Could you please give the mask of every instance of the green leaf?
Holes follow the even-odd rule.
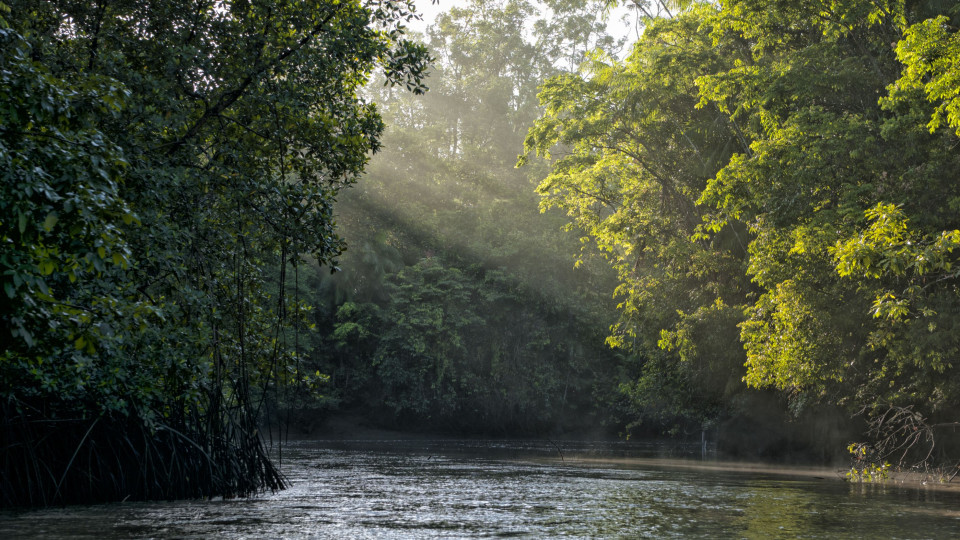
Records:
[[[59,220],[58,216],[54,212],[50,212],[46,217],[43,224],[44,231],[50,232]]]

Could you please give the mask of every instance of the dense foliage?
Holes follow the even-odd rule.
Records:
[[[546,205],[562,207],[607,253],[620,275],[621,318],[611,341],[652,352],[634,394],[642,407],[666,396],[677,411],[709,417],[718,415],[703,405],[741,406],[746,386],[779,391],[796,415],[827,402],[865,415],[877,458],[908,463],[947,459],[951,428],[958,419],[958,272],[958,170],[958,7],[955,2],[731,0],[719,3],[694,3],[671,17],[652,18],[630,57],[622,62],[600,57],[574,74],[551,78],[540,93],[545,112],[527,135],[526,152],[558,156],[539,188]],[[689,408],[691,394],[708,396]]]
[[[295,339],[305,316],[284,275],[306,257],[329,263],[342,251],[342,242],[334,231],[332,204],[339,189],[356,181],[384,129],[376,108],[358,94],[376,66],[382,66],[387,81],[420,93],[428,56],[424,48],[403,39],[403,23],[411,18],[409,2],[301,1],[230,2],[186,0],[84,2],[8,0],[0,6],[0,259],[2,270],[0,393],[4,439],[2,452],[3,504],[32,504],[62,501],[243,494],[284,484],[265,455],[257,430],[263,394],[273,385],[310,385],[311,378],[297,368],[301,354]]]
[[[530,175],[541,173],[513,168],[527,127],[538,115],[537,88],[541,80],[566,66],[579,64],[592,45],[613,43],[598,16],[598,5],[582,2],[557,3],[547,19],[528,1],[472,2],[441,15],[425,37],[437,61],[430,76],[431,90],[426,96],[414,96],[376,85],[370,89],[390,126],[384,138],[384,151],[375,157],[364,180],[338,200],[338,222],[350,244],[337,275],[317,272],[303,293],[315,306],[316,334],[309,369],[331,375],[324,402],[316,402],[317,414],[350,414],[374,425],[449,432],[524,435],[615,429],[619,397],[615,389],[627,371],[622,354],[604,346],[604,334],[615,315],[609,295],[614,283],[588,249],[577,269],[573,257],[581,247],[576,235],[562,231],[563,217],[557,213],[540,214]]]

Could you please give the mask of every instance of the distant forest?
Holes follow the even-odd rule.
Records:
[[[728,1],[470,0],[449,8],[422,35],[408,29],[416,10],[413,1],[0,0],[0,309],[4,347],[0,357],[3,505],[246,494],[285,484],[266,454],[267,434],[316,435],[337,417],[379,428],[470,436],[699,439],[704,432],[726,456],[828,463],[844,455],[857,465],[954,470],[960,452],[960,3],[946,0],[732,0]],[[618,32],[612,8],[628,13],[635,30]]]

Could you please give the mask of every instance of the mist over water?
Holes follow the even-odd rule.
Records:
[[[949,538],[960,526],[960,495],[890,486],[849,484],[830,478],[798,477],[726,471],[678,470],[674,460],[644,461],[642,465],[587,464],[572,457],[578,455],[617,457],[662,454],[664,447],[640,444],[601,444],[558,442],[567,456],[561,461],[552,442],[428,441],[296,442],[284,447],[283,467],[293,484],[289,490],[252,499],[111,504],[0,515],[0,538],[480,538],[485,537],[564,538]]]

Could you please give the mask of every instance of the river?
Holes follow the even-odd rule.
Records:
[[[835,472],[795,474],[772,471],[726,469],[722,464],[696,459],[652,458],[664,448],[634,444],[461,441],[290,442],[282,450],[282,468],[293,484],[288,490],[247,499],[110,504],[0,513],[0,539],[85,538],[104,540],[119,538],[459,538],[513,537],[529,538],[960,538],[960,493],[894,485],[858,484],[839,481]]]

